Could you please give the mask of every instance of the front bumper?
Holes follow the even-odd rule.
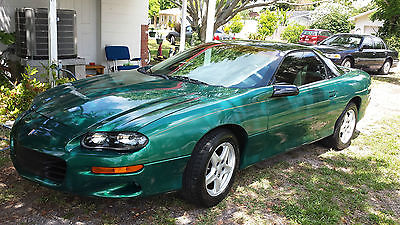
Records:
[[[21,176],[27,179],[35,182],[52,189],[87,196],[110,197],[114,198],[127,197],[146,196],[176,190],[181,188],[182,175],[188,160],[190,156],[176,158],[145,164],[143,169],[135,173],[119,174],[96,174],[91,172],[91,166],[107,166],[105,162],[111,159],[98,158],[94,155],[66,154],[58,158],[66,163],[66,169],[63,179],[55,179],[41,175],[34,171],[30,168],[20,163],[21,161],[16,159],[19,157],[15,147],[15,142],[12,140],[11,158],[16,169]],[[50,154],[30,149],[40,154]]]
[[[125,154],[120,154],[110,151],[100,151],[88,150],[80,146],[79,141],[71,141],[71,137],[76,135],[75,131],[69,130],[63,125],[33,113],[24,118],[17,121],[11,132],[11,147],[10,156],[17,171],[22,177],[53,189],[65,192],[88,196],[111,197],[115,198],[124,197],[146,196],[180,189],[182,185],[182,176],[190,155],[183,156],[162,160],[152,160],[155,162],[138,162],[143,151],[152,151],[145,148],[135,153]],[[91,172],[92,166],[107,167],[119,167],[136,165],[141,163],[144,167],[139,172],[122,174],[96,174]]]

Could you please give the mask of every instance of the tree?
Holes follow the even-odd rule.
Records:
[[[239,12],[253,8],[258,7],[268,6],[279,3],[285,3],[291,5],[311,5],[326,1],[328,0],[324,0],[316,2],[299,4],[297,3],[279,0],[266,0],[262,1],[252,0],[217,0],[214,27],[214,31],[221,26],[225,24],[237,15]],[[197,32],[201,40],[205,40],[206,29],[207,19],[207,12],[208,0],[187,0],[188,7],[187,9],[188,15],[188,19],[192,28]],[[169,0],[178,6],[181,7],[182,0]]]
[[[348,33],[352,29],[354,25],[348,20],[350,16],[350,12],[349,8],[343,5],[336,3],[324,3],[317,7],[312,15],[312,21],[311,28],[322,29],[329,30],[334,33]]]
[[[268,10],[267,10],[261,14],[259,19],[258,22],[258,28],[257,32],[259,36],[260,39],[264,40],[267,38],[266,37],[270,36],[274,33],[277,28],[279,19],[279,17],[276,12],[272,12]]]
[[[377,7],[377,11],[372,15],[372,20],[381,20],[384,22],[383,27],[380,28],[379,32],[384,36],[393,36],[400,37],[400,1],[398,0],[374,0],[375,3]]]
[[[236,15],[231,21],[231,22],[227,27],[229,28],[229,32],[234,33],[232,34],[240,33],[240,32],[242,29],[244,25],[242,22],[242,19],[240,15]]]
[[[148,14],[151,19],[152,17],[155,25],[156,23],[156,22],[160,9],[160,4],[159,0],[149,0],[149,9]]]
[[[302,25],[296,24],[289,24],[281,34],[281,38],[289,43],[298,43],[299,39],[299,37],[304,29],[306,29],[306,27]]]

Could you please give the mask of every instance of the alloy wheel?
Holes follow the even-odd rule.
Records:
[[[208,163],[206,172],[205,181],[206,188],[207,192],[210,196],[217,196],[224,192],[228,185],[233,175],[236,162],[236,159],[234,147],[231,143],[227,142],[223,142],[225,143],[220,144],[213,153]]]
[[[340,128],[339,135],[340,139],[342,143],[347,143],[351,138],[353,134],[356,124],[356,113],[352,110],[348,110],[345,114],[343,118],[343,122]]]

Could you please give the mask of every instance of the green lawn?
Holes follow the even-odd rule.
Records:
[[[148,46],[150,51],[151,57],[152,58],[150,62],[150,64],[154,64],[158,62],[153,59],[158,56],[158,50],[159,46],[156,42],[156,39],[149,39],[148,42]],[[170,48],[175,47],[171,45],[169,41],[165,40],[164,39],[162,46],[162,52],[163,56],[167,57],[169,56],[169,52]]]

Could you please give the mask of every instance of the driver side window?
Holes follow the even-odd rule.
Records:
[[[324,65],[317,57],[312,51],[306,51],[302,52],[298,51],[287,55],[275,75],[275,84],[292,84],[298,86],[306,85],[307,84],[322,80],[326,78],[326,70]]]

